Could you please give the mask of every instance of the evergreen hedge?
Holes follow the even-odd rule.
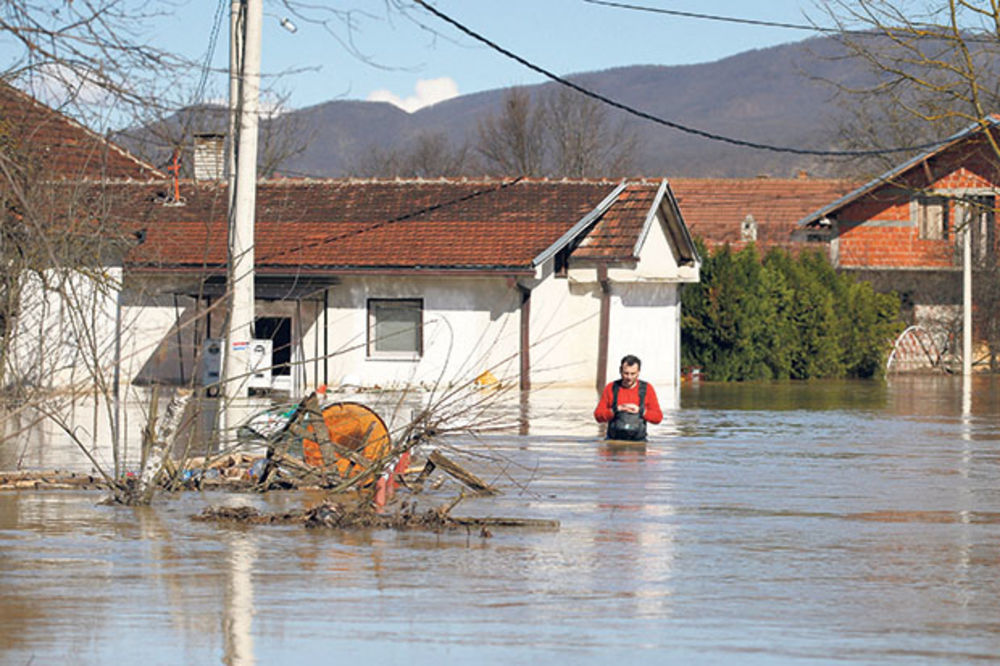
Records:
[[[701,242],[698,249],[703,259],[700,283],[685,286],[682,295],[682,365],[700,368],[705,378],[716,381],[738,381],[763,379],[858,378],[882,377],[892,342],[904,326],[899,318],[900,301],[896,294],[877,294],[868,282],[855,282],[850,276],[837,273],[823,254],[817,251],[804,252],[795,257],[783,250],[773,249],[762,258],[752,243],[735,253],[726,245],[709,254]]]

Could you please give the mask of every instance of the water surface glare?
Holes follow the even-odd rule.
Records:
[[[455,443],[483,454],[462,463],[506,490],[500,497],[465,500],[454,513],[559,519],[559,531],[494,529],[491,539],[472,533],[306,531],[295,527],[222,528],[189,519],[209,504],[250,503],[270,512],[300,507],[316,498],[305,493],[250,496],[198,493],[161,497],[148,509],[98,506],[99,494],[73,491],[0,493],[0,664],[214,663],[235,664],[329,663],[343,659],[415,664],[474,662],[486,664],[572,663],[799,664],[969,663],[1000,660],[1000,383],[977,377],[964,395],[961,379],[904,377],[886,383],[688,385],[678,409],[657,429],[645,450],[607,448],[589,420],[593,391],[533,395],[530,435],[494,435]],[[451,482],[419,502],[432,506],[458,494]]]

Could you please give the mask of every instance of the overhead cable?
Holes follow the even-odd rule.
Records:
[[[773,27],[829,34],[846,35],[857,37],[871,37],[878,36],[882,30],[878,21],[872,20],[869,28],[848,29],[844,28],[761,20],[676,10],[617,2],[610,0],[581,0],[586,3],[614,8],[682,17],[763,27]],[[902,34],[915,39],[935,39],[952,40],[956,39],[956,33],[951,26],[928,24],[915,24],[909,27],[903,26],[899,28],[885,27],[886,33],[898,36]],[[960,32],[958,37],[962,42],[974,43],[997,44],[997,37],[987,31],[983,33]]]
[[[561,85],[600,102],[634,116],[666,127],[711,140],[738,146],[780,153],[830,157],[861,157],[913,152],[927,150],[943,145],[947,140],[896,148],[861,150],[819,150],[769,144],[731,137],[692,127],[642,111],[582,86],[552,72],[501,46],[430,5],[424,0],[412,0],[418,5],[441,20],[451,25],[463,33],[529,69]]]
[[[616,2],[608,0],[582,0],[586,3],[624,9],[688,18],[692,18],[766,27],[773,27],[825,33],[839,33],[843,31],[835,28],[817,26],[806,24],[799,24],[734,17],[652,7]]]
[[[194,103],[198,104],[202,103],[207,81],[217,44],[218,38],[225,13],[228,4],[226,0],[219,0],[214,18],[208,46],[199,81],[194,94]]]

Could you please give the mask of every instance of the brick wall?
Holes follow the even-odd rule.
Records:
[[[836,259],[838,266],[846,268],[947,269],[960,265],[960,251],[955,247],[959,239],[954,229],[961,216],[953,202],[950,207],[947,239],[921,239],[911,201],[916,194],[935,192],[980,191],[1000,188],[1000,171],[997,158],[983,141],[974,139],[914,166],[896,179],[843,208],[837,215],[837,238]]]

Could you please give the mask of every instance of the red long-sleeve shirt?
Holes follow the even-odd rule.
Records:
[[[601,399],[594,412],[595,419],[599,422],[610,422],[615,414],[612,407],[614,401],[613,394],[613,381],[605,387]],[[663,417],[653,385],[647,383],[643,418],[650,423],[657,424],[661,422]],[[620,387],[618,397],[618,406],[628,403],[639,404],[638,382],[631,388]]]

